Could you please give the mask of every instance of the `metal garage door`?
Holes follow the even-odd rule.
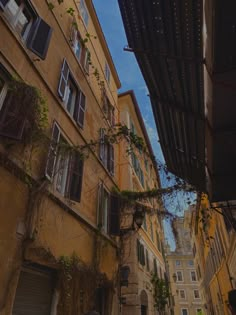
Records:
[[[27,268],[22,270],[20,275],[17,289],[13,309],[13,315],[50,315],[52,298],[53,292],[53,283],[52,276],[50,272]]]

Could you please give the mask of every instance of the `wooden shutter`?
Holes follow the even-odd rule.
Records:
[[[52,138],[49,150],[48,157],[46,165],[45,174],[47,178],[51,181],[53,180],[55,166],[57,155],[57,145],[59,141],[60,137],[60,130],[57,124],[55,123],[54,122],[52,134]]]
[[[0,113],[0,135],[11,138],[17,140],[21,140],[26,122],[27,114],[27,108],[30,107],[31,98],[29,93],[27,93],[28,90],[20,85],[8,91],[1,110]],[[17,94],[18,88],[22,88],[21,93]]]
[[[109,221],[109,233],[112,235],[120,236],[120,199],[119,197],[115,195],[111,195],[110,198],[110,202]]]
[[[31,50],[42,59],[45,59],[48,49],[52,33],[52,29],[44,20],[39,17],[38,17],[33,26],[27,44],[28,48]]]
[[[90,53],[88,49],[86,47],[86,50],[84,64],[83,66],[87,74],[88,73],[89,75],[90,58]]]
[[[53,292],[53,288],[54,288],[52,275],[48,272],[43,272],[40,270],[25,269],[21,271],[16,291],[12,314],[15,315],[23,314],[26,315],[51,315],[51,308]]]
[[[99,152],[99,156],[102,161],[104,161],[105,153],[105,130],[102,128],[100,128],[100,137]]]
[[[83,172],[84,162],[79,153],[74,153],[76,154],[72,155],[70,163],[72,172],[69,175],[69,198],[75,201],[80,202],[81,198],[82,184]]]
[[[58,91],[59,95],[63,101],[63,98],[64,100],[67,84],[67,83],[69,76],[69,67],[65,59],[64,58],[62,66],[60,79],[59,82]]]
[[[77,122],[80,127],[83,127],[84,123],[85,111],[86,102],[85,95],[80,91],[77,102],[78,114]]]
[[[104,202],[104,188],[102,183],[99,183],[98,190],[98,198],[97,215],[97,224],[99,228],[102,228],[104,220],[103,215],[104,217],[104,210],[103,212]]]
[[[144,246],[145,245],[141,244],[141,263],[144,267],[145,263],[145,255]]]
[[[155,258],[154,257],[153,264],[154,269],[154,273],[156,276],[158,271],[157,270],[157,263]]]
[[[77,39],[78,34],[77,27],[76,28],[77,23],[75,18],[73,15],[73,20],[71,25],[70,34],[70,41],[73,48],[75,45],[75,43]]]
[[[10,0],[0,0],[0,10],[4,10],[4,8],[9,1]]]
[[[111,174],[114,175],[114,149],[113,145],[109,144],[108,149],[108,169]]]

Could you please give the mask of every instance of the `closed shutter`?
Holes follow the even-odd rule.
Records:
[[[71,163],[71,174],[69,174],[69,198],[75,201],[80,202],[81,198],[82,185],[83,171],[84,162],[79,153],[75,153],[71,158],[70,165]]]
[[[103,227],[104,217],[104,188],[102,183],[99,183],[98,190],[98,199],[97,216],[97,224],[99,228],[101,228]]]
[[[149,258],[148,251],[146,248],[146,261],[147,269],[149,272],[150,267],[149,269]]]
[[[51,307],[53,291],[53,281],[52,277],[50,273],[38,271],[24,269],[26,270],[21,271],[15,297],[12,315],[51,315]]]
[[[71,25],[70,34],[70,40],[72,47],[74,47],[76,42],[78,33],[77,28],[77,23],[75,18],[73,15],[73,20]]]
[[[157,264],[156,259],[154,259],[153,264],[154,269],[154,273],[156,276],[158,271],[157,268]]]
[[[138,262],[140,262],[140,241],[137,239],[136,247],[137,253]]]
[[[50,180],[52,181],[53,179],[55,166],[57,155],[57,145],[59,141],[60,137],[60,130],[57,124],[55,122],[53,126],[52,139],[49,150],[47,162],[45,172],[46,177]]]
[[[27,44],[28,48],[41,58],[45,60],[46,56],[48,49],[52,33],[52,29],[45,21],[38,17],[34,24],[34,25]]]
[[[62,67],[61,72],[61,74],[59,82],[58,91],[59,95],[62,99],[62,100],[64,99],[67,85],[68,77],[69,79],[69,67],[66,61],[64,58]]]
[[[120,199],[118,196],[112,195],[111,194],[110,200],[110,204],[109,221],[109,233],[112,235],[120,236]]]
[[[80,96],[79,94],[77,103],[78,109],[78,115],[77,122],[80,127],[83,127],[84,123],[85,109],[86,102],[85,101],[85,96],[80,90]]]

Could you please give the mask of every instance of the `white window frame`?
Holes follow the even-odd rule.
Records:
[[[184,282],[183,271],[181,270],[177,270],[176,273],[177,278],[176,282]],[[180,272],[182,277],[182,280],[179,280],[178,277],[178,272]]]
[[[20,15],[26,7],[26,10],[29,11],[30,11],[27,5],[27,2],[23,1],[18,8],[18,9],[15,15],[11,15],[11,16],[6,14],[5,11],[7,11],[8,8],[10,4],[11,0],[6,4],[6,5],[4,9],[4,14],[6,18],[10,23],[15,30],[16,30],[16,27],[17,23],[19,20]],[[24,31],[23,35],[17,32],[21,38],[25,41],[26,40],[30,30],[32,26],[33,21],[33,17],[31,13],[29,12],[30,16],[30,21],[28,25]]]
[[[184,315],[183,312],[185,309],[187,312],[187,314],[186,315],[190,314],[189,313],[188,308],[181,308],[181,315]]]
[[[190,273],[190,278],[191,282],[197,282],[197,275],[195,270],[191,270]],[[196,273],[195,274],[195,276],[196,280],[193,280],[192,277],[192,272]]]
[[[199,300],[200,299],[200,293],[198,289],[194,289],[193,292],[193,296],[195,300]],[[195,297],[195,292],[198,292],[198,295],[199,297]]]
[[[70,115],[70,116],[74,117],[74,112],[76,104],[76,102],[78,95],[78,90],[77,86],[74,82],[69,73],[69,77],[68,79],[66,88],[65,95],[63,102],[66,109]],[[70,111],[68,108],[69,95],[70,87],[74,88],[73,89],[72,98],[72,105]]]
[[[186,293],[184,289],[179,289],[179,298],[182,300],[186,300]],[[181,297],[181,290],[184,294],[184,297]]]

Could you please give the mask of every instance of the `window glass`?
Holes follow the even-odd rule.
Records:
[[[56,174],[55,173],[56,179],[56,189],[63,195],[65,194],[66,184],[68,173],[69,155],[64,152],[60,153],[62,154],[59,153],[59,155],[57,159]],[[61,136],[60,141],[59,139],[60,144],[64,144],[66,147],[67,142]]]
[[[200,298],[199,291],[198,290],[194,290],[194,297],[195,299],[199,299]]]
[[[72,116],[74,115],[75,105],[76,100],[77,90],[75,86],[71,80],[69,78],[67,85],[67,87],[65,99],[65,104],[66,108],[71,115]]]
[[[74,46],[75,48],[75,53],[78,60],[80,60],[81,56],[81,53],[82,49],[80,41],[77,39],[76,38]]]
[[[109,67],[107,63],[105,63],[105,77],[108,82],[110,82],[110,71]]]
[[[188,263],[189,266],[193,266],[194,264],[193,260],[189,260]]]
[[[186,309],[182,309],[182,315],[188,315],[188,310]]]
[[[185,291],[184,290],[180,290],[180,297],[181,299],[185,299]]]
[[[176,260],[175,263],[176,266],[180,266],[181,264],[180,260]]]
[[[87,8],[86,7],[84,0],[80,0],[80,13],[86,26],[88,26],[89,17]]]
[[[181,271],[178,271],[176,272],[177,276],[177,281],[183,281],[183,276]]]
[[[191,280],[193,281],[197,281],[196,274],[196,272],[195,271],[191,271]]]

